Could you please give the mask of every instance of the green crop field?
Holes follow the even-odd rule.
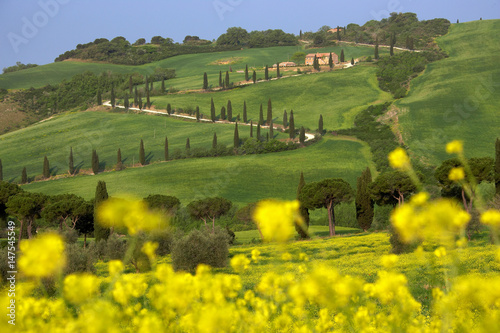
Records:
[[[437,39],[438,44],[449,54],[449,58],[430,64],[422,75],[412,81],[409,96],[396,102],[401,111],[399,117],[403,138],[413,153],[427,163],[436,165],[448,157],[444,149],[446,143],[454,139],[464,140],[465,153],[469,156],[493,156],[495,140],[500,134],[500,70],[498,53],[500,20],[485,20],[452,25],[448,34]]]
[[[346,60],[363,56],[373,55],[373,48],[364,46],[352,46],[348,45],[327,48],[303,50],[301,46],[261,48],[222,52],[182,55],[139,66],[133,66],[71,61],[53,63],[25,70],[0,75],[0,88],[15,89],[43,86],[47,84],[56,84],[75,75],[84,71],[91,71],[97,74],[106,71],[111,71],[117,73],[131,73],[138,72],[144,75],[152,73],[156,67],[172,68],[176,70],[177,77],[167,82],[167,86],[173,86],[179,89],[200,89],[202,85],[203,73],[208,72],[210,85],[218,86],[218,71],[228,71],[230,64],[233,70],[231,74],[231,81],[236,82],[244,79],[244,73],[235,73],[244,69],[246,64],[261,71],[266,64],[270,66],[278,61],[287,61],[295,52],[300,51],[310,53],[317,52],[335,52],[340,55],[340,50],[344,49]],[[382,54],[387,51],[380,50]],[[263,72],[258,76],[263,77]]]
[[[9,181],[19,181],[22,168],[26,167],[29,178],[42,174],[43,159],[46,155],[53,169],[52,174],[67,174],[70,147],[73,148],[74,164],[82,169],[90,169],[92,149],[96,149],[101,163],[105,163],[105,169],[113,169],[116,163],[117,149],[121,149],[123,163],[126,167],[138,161],[140,140],[144,141],[146,157],[151,163],[164,160],[164,145],[166,135],[169,141],[169,154],[173,154],[176,150],[185,150],[186,140],[189,136],[191,149],[202,148],[209,149],[212,145],[213,133],[217,133],[218,143],[232,146],[234,141],[234,125],[206,123],[197,123],[193,121],[184,121],[168,117],[143,114],[130,114],[95,112],[82,112],[65,114],[20,130],[0,136],[0,147],[4,178]],[[249,137],[250,127],[239,125],[239,134],[241,139]],[[274,130],[275,139],[285,138],[289,135]],[[266,135],[268,130],[263,128],[261,135]]]
[[[97,180],[105,180],[110,195],[126,193],[141,197],[151,194],[163,194],[177,196],[184,205],[193,200],[209,196],[221,196],[229,199],[237,205],[245,204],[267,198],[294,199],[300,172],[304,171],[306,182],[317,181],[326,178],[341,178],[349,182],[354,188],[357,178],[366,167],[372,165],[368,147],[362,143],[334,138],[326,138],[311,146],[297,150],[269,154],[189,159],[158,163],[143,167],[127,169],[123,171],[106,172],[96,176],[84,175],[56,180],[35,182],[22,187],[27,190],[49,194],[74,193],[89,199],[94,197]]]
[[[222,92],[182,94],[178,94],[152,97],[152,102],[156,107],[165,108],[168,102],[175,108],[195,108],[198,104],[201,112],[208,116],[210,115],[210,101],[212,97],[216,106],[216,113],[219,114],[221,107],[227,105],[227,100],[231,100],[234,114],[242,113],[244,100],[247,104],[247,111],[249,120],[258,121],[260,104],[263,104],[264,118],[266,115],[268,98],[272,99],[274,124],[282,124],[283,110],[294,111],[295,127],[303,126],[312,130],[317,130],[319,115],[323,115],[325,129],[332,130],[352,127],[354,118],[357,113],[372,103],[390,100],[390,94],[384,92],[379,89],[375,73],[377,68],[368,66],[354,66],[356,67],[336,71],[305,75],[266,82],[262,82]]]

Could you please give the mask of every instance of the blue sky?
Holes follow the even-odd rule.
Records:
[[[373,19],[379,20],[388,16],[390,12],[415,12],[420,20],[436,18],[448,18],[453,24],[458,19],[462,22],[483,19],[500,19],[500,0],[385,0],[381,1],[367,0],[343,1],[321,0],[312,1],[280,0],[146,0],[139,1],[130,0],[0,0],[0,69],[15,64],[17,60],[26,63],[46,64],[53,62],[58,55],[68,50],[73,49],[80,43],[86,43],[102,37],[110,39],[121,35],[131,42],[143,37],[149,42],[152,36],[171,37],[176,42],[181,42],[186,35],[195,35],[205,39],[215,39],[230,27],[239,26],[248,30],[282,29],[286,32],[297,34],[301,31],[317,31],[322,25],[342,26],[352,23],[362,24]]]

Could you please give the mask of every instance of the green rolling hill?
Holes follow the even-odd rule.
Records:
[[[499,53],[500,37],[498,33],[500,29],[500,20],[485,20],[452,25],[448,34],[436,40],[441,48],[449,54],[449,58],[429,64],[424,74],[411,81],[411,90],[407,97],[398,101],[396,105],[400,110],[399,119],[403,139],[415,156],[425,163],[436,165],[450,156],[445,153],[445,144],[454,139],[464,140],[465,153],[469,156],[493,156],[495,139],[500,136],[500,58]]]

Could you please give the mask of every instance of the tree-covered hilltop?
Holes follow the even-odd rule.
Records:
[[[234,50],[244,47],[260,47],[283,46],[298,45],[298,39],[292,34],[288,34],[280,30],[254,31],[248,33],[245,29],[234,27],[229,29],[217,39],[216,43],[201,39],[197,36],[186,36],[182,44],[176,43],[170,38],[166,38],[159,36],[154,36],[148,44],[144,38],[141,38],[132,44],[123,37],[119,36],[110,41],[105,38],[99,38],[91,42],[84,44],[78,44],[76,49],[68,51],[58,56],[55,61],[61,61],[69,59],[80,59],[109,62],[114,64],[135,65],[139,65],[164,59],[178,55],[227,51]]]
[[[323,26],[316,32],[306,32],[302,34],[301,39],[311,41],[315,45],[325,45],[337,41],[346,41],[359,43],[376,44],[377,40],[380,45],[392,45],[399,47],[411,49],[429,49],[435,47],[434,38],[440,36],[445,35],[448,31],[450,25],[450,21],[446,19],[440,18],[419,21],[415,13],[398,13],[392,12],[389,18],[385,18],[379,21],[371,20],[361,26],[354,23],[349,24],[345,27],[337,27],[333,29],[328,26]]]

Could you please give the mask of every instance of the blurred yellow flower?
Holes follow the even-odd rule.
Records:
[[[102,203],[98,208],[97,215],[100,223],[108,227],[116,227],[123,226],[127,227],[129,234],[134,235],[139,231],[146,231],[150,230],[161,229],[165,227],[167,222],[165,216],[158,212],[152,212],[144,201],[132,198],[110,198]]]
[[[381,257],[381,263],[383,267],[388,268],[392,268],[396,264],[398,260],[398,256],[394,254],[389,254],[391,255],[385,255]]]
[[[19,268],[26,276],[39,277],[47,277],[59,272],[63,269],[65,262],[64,243],[61,237],[55,234],[49,233],[30,240],[23,240],[20,244],[21,255],[18,262]]]
[[[96,276],[89,274],[72,274],[67,276],[64,280],[64,294],[66,299],[70,302],[74,304],[80,304],[84,302],[89,299],[97,293],[100,284],[99,280]]]
[[[257,262],[259,261],[261,252],[257,249],[254,249],[251,251],[252,261]]]
[[[286,253],[283,253],[281,257],[283,259],[281,260],[288,261],[292,260],[292,255],[288,252],[284,252]]]
[[[446,249],[442,246],[440,247],[438,247],[434,252],[435,256],[439,258],[446,256],[447,252],[446,254]]]
[[[406,152],[403,148],[399,147],[394,150],[388,155],[390,166],[395,169],[408,170],[410,167],[410,160]]]
[[[446,148],[446,152],[450,154],[456,153],[454,154],[459,154],[463,152],[463,141],[457,140],[455,140],[448,143],[447,142]]]
[[[157,249],[159,245],[157,242],[154,242],[148,241],[142,246],[141,251],[147,255],[150,260],[154,260],[155,256],[155,252]]]
[[[451,169],[448,176],[449,180],[456,181],[457,181],[461,180],[465,178],[465,173],[463,167],[456,167]]]
[[[421,206],[428,202],[429,197],[430,197],[428,193],[426,192],[419,192],[419,193],[411,197],[411,203],[417,205],[417,206]]]
[[[481,215],[480,221],[484,224],[496,228],[500,228],[500,211],[493,209],[489,209]]]
[[[108,264],[109,275],[112,277],[113,277],[119,274],[124,270],[124,266],[121,260],[111,260]]]
[[[298,200],[290,201],[265,200],[258,203],[253,215],[253,217],[259,228],[265,241],[270,241],[285,242],[292,237],[295,232],[294,223],[303,223],[303,221],[299,211],[300,204]]]
[[[242,254],[238,254],[231,259],[230,264],[234,271],[238,273],[241,273],[248,269],[250,262],[250,260],[246,257],[247,256]]]

